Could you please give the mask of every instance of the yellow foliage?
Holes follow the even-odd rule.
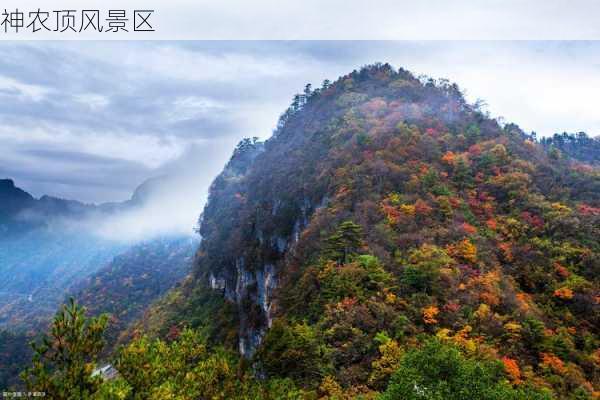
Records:
[[[413,205],[404,204],[400,206],[400,211],[406,215],[413,216],[415,215],[416,211],[416,209],[414,205]]]
[[[472,353],[477,350],[477,344],[475,340],[468,337],[471,331],[472,331],[472,327],[469,325],[465,325],[464,327],[453,335],[451,335],[452,331],[450,329],[444,328],[440,329],[436,334],[436,337],[444,341],[451,341],[453,342],[468,352]]]
[[[389,194],[385,200],[389,202],[390,204],[395,206],[400,204],[402,200],[402,198],[400,194],[396,192],[393,192]]]
[[[479,319],[485,319],[490,316],[491,312],[490,308],[487,304],[483,303],[482,303],[475,312],[474,315]]]
[[[321,395],[320,400],[343,400],[344,396],[342,387],[336,381],[334,377],[330,376],[326,376],[321,383],[318,390]]]
[[[395,304],[397,299],[397,297],[394,293],[388,292],[385,296],[385,303],[388,304]]]
[[[560,213],[571,213],[572,211],[572,209],[565,205],[561,203],[557,202],[551,204],[551,208],[555,211],[559,212]]]
[[[389,340],[379,346],[380,358],[372,362],[372,366],[373,370],[369,379],[370,383],[379,382],[391,376],[399,367],[401,358],[403,353],[397,341],[393,340]]]
[[[477,260],[477,249],[475,245],[467,238],[455,244],[447,246],[448,252],[453,256],[461,258],[466,261],[474,264]]]
[[[516,322],[512,321],[513,322],[508,322],[504,324],[504,328],[506,331],[508,336],[511,341],[517,341],[520,339],[521,335],[522,326]]]
[[[451,330],[447,328],[442,328],[436,333],[436,337],[441,340],[449,340],[450,338],[450,336]]]
[[[522,328],[522,326],[516,322],[509,322],[504,325],[504,329],[505,329],[509,332],[515,334],[519,334]]]

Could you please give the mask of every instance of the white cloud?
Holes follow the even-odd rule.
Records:
[[[227,110],[226,106],[216,101],[209,98],[197,96],[187,96],[183,97],[179,97],[174,100],[171,108],[165,111],[166,117],[168,119],[175,122],[188,120],[216,112],[223,112]]]
[[[269,137],[280,113],[287,107],[294,93],[300,91],[308,81],[316,85],[326,78],[331,80],[365,64],[381,61],[419,73],[455,80],[466,91],[469,100],[485,99],[493,116],[502,116],[526,130],[548,135],[562,131],[585,131],[594,135],[600,134],[600,118],[595,109],[600,102],[600,42],[215,42],[100,42],[92,46],[84,42],[26,43],[1,43],[4,56],[0,61],[0,94],[6,101],[0,111],[0,175],[14,176],[18,170],[27,190],[39,195],[46,193],[66,197],[76,196],[87,201],[122,200],[146,177],[155,175],[164,165],[180,158],[191,145],[198,144],[206,148],[204,164],[194,164],[197,172],[207,176],[202,184],[205,190],[229,157],[236,141],[249,136]],[[35,153],[22,154],[22,149],[50,149],[63,157]],[[73,175],[80,182],[94,182],[87,186],[69,181]],[[89,157],[113,159],[100,162]]]
[[[4,76],[0,76],[0,92],[5,92],[4,95],[10,95],[11,97],[23,100],[30,100],[36,102],[43,100],[50,92],[49,89],[42,86],[24,83],[10,77]]]
[[[93,111],[104,108],[108,105],[110,101],[108,97],[99,94],[89,93],[79,94],[74,96],[75,100],[83,104],[88,107]]]

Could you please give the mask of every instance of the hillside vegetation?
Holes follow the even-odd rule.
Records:
[[[587,399],[598,398],[600,357],[600,170],[557,146],[548,147],[512,124],[502,125],[466,102],[458,87],[448,82],[419,79],[407,72],[376,63],[314,90],[308,85],[281,118],[273,137],[264,143],[248,139],[239,144],[225,170],[214,181],[200,223],[201,242],[192,275],[149,310],[130,333],[134,339],[117,353],[114,362],[122,377],[88,390],[106,398],[207,398],[551,399]]]

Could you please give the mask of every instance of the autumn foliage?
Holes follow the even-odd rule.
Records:
[[[202,242],[190,277],[151,310],[154,331],[167,336],[172,325],[198,327],[213,342],[235,350],[245,348],[247,360],[240,363],[239,375],[252,370],[274,384],[282,379],[309,394],[306,398],[425,398],[418,391],[431,388],[433,398],[590,399],[598,388],[597,350],[600,345],[600,317],[597,304],[600,272],[600,214],[600,173],[595,166],[580,167],[576,161],[551,155],[542,143],[513,124],[500,124],[466,101],[456,84],[417,78],[408,72],[379,64],[357,70],[317,89],[307,88],[285,111],[271,140],[242,144],[214,183],[199,226]],[[226,288],[210,289],[210,276],[222,278]]]

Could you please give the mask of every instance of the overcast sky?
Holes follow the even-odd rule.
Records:
[[[47,194],[90,202],[117,201],[129,198],[133,189],[145,179],[183,168],[198,177],[197,185],[205,190],[230,156],[233,147],[241,138],[250,136],[269,137],[280,113],[286,108],[292,96],[307,83],[319,84],[323,79],[333,79],[365,64],[380,61],[437,78],[449,78],[465,90],[469,100],[484,99],[492,116],[501,116],[529,131],[544,135],[565,131],[586,131],[594,136],[600,134],[600,42],[273,42],[196,42],[0,42],[0,177],[12,177],[19,186],[37,196]]]

